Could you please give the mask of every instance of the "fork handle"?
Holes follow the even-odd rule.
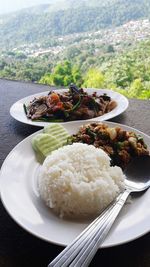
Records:
[[[107,235],[113,224],[115,220],[123,206],[126,201],[128,196],[129,196],[130,192],[128,189],[126,189],[114,206],[111,211],[107,216],[105,219],[106,219],[103,224],[100,224],[98,230],[91,236],[87,242],[83,247],[77,256],[72,262],[69,266],[72,267],[76,266],[77,267],[85,267],[89,266],[90,263],[97,251],[99,247],[102,243]]]
[[[116,199],[116,200],[111,203],[110,204],[92,223],[82,231],[80,235],[78,235],[76,239],[61,252],[53,261],[49,263],[48,267],[67,267],[73,261],[80,251],[82,249],[89,239],[90,236],[93,236],[93,234],[97,229],[105,220],[105,218],[115,204],[123,193],[121,193]]]

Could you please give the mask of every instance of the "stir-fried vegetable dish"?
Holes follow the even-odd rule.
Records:
[[[81,88],[82,89],[78,89],[75,85],[71,85],[68,91],[63,93],[51,92],[46,96],[42,96],[35,98],[27,105],[24,104],[24,109],[26,114],[29,119],[42,121],[53,122],[78,120],[91,119],[102,115],[109,112],[114,109],[117,105],[116,101],[113,100],[106,94],[99,95],[95,92],[91,95]]]
[[[78,142],[85,143],[94,145],[95,147],[103,149],[110,157],[113,165],[117,165],[123,168],[125,168],[131,159],[136,156],[148,155],[150,153],[149,152],[145,143],[144,142],[143,138],[139,135],[138,135],[133,132],[129,132],[124,130],[119,127],[111,128],[107,125],[103,123],[92,123],[81,127],[77,133],[69,138],[69,143]]]

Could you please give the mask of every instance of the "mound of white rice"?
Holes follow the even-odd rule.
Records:
[[[100,213],[119,193],[124,187],[124,176],[120,167],[110,167],[110,158],[104,151],[91,145],[75,143],[72,145],[68,145],[60,148],[47,157],[43,164],[39,178],[39,189],[41,197],[50,208],[61,217],[71,217],[75,218],[92,217]]]

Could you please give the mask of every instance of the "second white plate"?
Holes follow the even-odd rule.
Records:
[[[118,93],[111,90],[105,89],[94,89],[88,88],[90,89],[85,89],[90,95],[96,91],[98,95],[104,94],[105,93],[117,102],[117,107],[110,112],[107,113],[99,117],[90,120],[97,120],[102,121],[110,119],[122,113],[127,109],[128,105],[128,99],[124,96]],[[33,121],[30,119],[28,119],[24,111],[23,104],[24,104],[28,105],[30,101],[34,99],[36,97],[47,95],[49,91],[44,92],[33,95],[31,95],[20,100],[13,104],[11,108],[10,109],[10,113],[12,117],[21,122],[32,125],[36,126],[40,126],[43,127],[49,124],[50,122],[37,121]],[[60,93],[61,93],[69,89],[60,89],[56,91]],[[65,122],[61,124],[65,124],[70,122]]]

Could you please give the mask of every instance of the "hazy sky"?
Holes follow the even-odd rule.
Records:
[[[0,0],[0,14],[11,12],[24,8],[36,5],[48,3],[52,2],[52,0]]]

